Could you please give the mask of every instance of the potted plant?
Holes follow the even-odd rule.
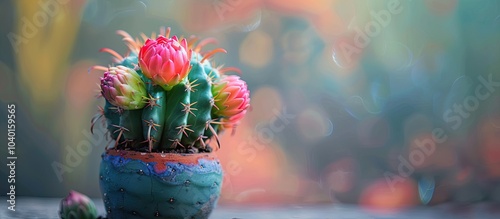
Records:
[[[103,117],[114,146],[106,149],[102,156],[100,171],[100,186],[108,218],[207,218],[217,203],[222,185],[223,172],[219,161],[214,153],[214,149],[221,147],[217,136],[223,131],[235,127],[245,114],[249,106],[249,93],[246,83],[237,76],[224,74],[229,71],[239,71],[234,68],[215,67],[209,60],[217,52],[227,52],[221,48],[205,53],[201,52],[202,47],[208,43],[213,43],[214,39],[206,39],[197,43],[195,38],[170,37],[170,28],[161,30],[159,35],[148,37],[142,34],[142,39],[133,38],[124,31],[117,31],[131,51],[124,57],[108,48],[100,50],[114,55],[115,62],[111,67],[96,66],[92,68],[105,71],[100,83],[101,95],[105,100],[104,106],[100,107],[101,114],[92,120],[92,130],[99,119]]]

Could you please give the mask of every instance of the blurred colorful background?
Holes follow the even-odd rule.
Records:
[[[134,36],[158,31],[160,26],[170,26],[174,35],[218,38],[218,45],[228,51],[228,55],[217,55],[214,61],[240,68],[251,90],[251,111],[234,133],[225,133],[221,140],[222,148],[217,152],[223,163],[225,174],[221,204],[350,203],[390,209],[451,202],[465,204],[481,202],[500,202],[500,0],[319,0],[313,1],[285,0],[38,0],[7,0],[0,2],[0,100],[0,137],[7,140],[7,104],[16,103],[17,144],[16,191],[19,196],[62,197],[71,189],[99,198],[98,175],[100,156],[108,142],[102,128],[90,135],[90,121],[104,100],[96,98],[100,72],[88,71],[92,65],[108,65],[111,61],[108,54],[98,53],[100,48],[109,47],[123,54],[127,49],[115,31],[124,30]],[[7,179],[7,168],[0,168],[0,178]],[[1,157],[7,157],[6,145],[0,152]],[[0,194],[7,194],[7,187],[1,186]]]

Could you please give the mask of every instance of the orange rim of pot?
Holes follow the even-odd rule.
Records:
[[[175,162],[179,162],[185,164],[198,164],[198,160],[201,159],[214,160],[218,160],[214,153],[195,153],[191,154],[183,153],[157,153],[141,152],[124,150],[108,149],[106,151],[106,155],[119,156],[126,158],[138,160],[145,162],[155,162],[160,163]]]

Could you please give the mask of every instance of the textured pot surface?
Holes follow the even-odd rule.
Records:
[[[217,203],[222,185],[222,169],[219,161],[213,153],[186,154],[154,153],[145,153],[110,149],[103,154],[100,170],[100,185],[108,218],[114,219],[121,218],[207,218]]]

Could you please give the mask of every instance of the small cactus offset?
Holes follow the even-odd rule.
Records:
[[[170,28],[161,30],[159,35],[152,34],[149,38],[143,34],[141,39],[133,38],[124,31],[118,31],[129,48],[129,52],[125,57],[108,48],[100,50],[114,55],[114,63],[110,67],[94,66],[93,68],[105,71],[100,83],[101,95],[105,100],[104,107],[100,108],[107,124],[107,129],[111,137],[115,142],[115,148],[149,152],[179,152],[184,153],[209,152],[213,149],[207,143],[212,139],[216,139],[218,144],[218,133],[229,128],[235,128],[248,110],[250,99],[246,83],[237,76],[223,74],[229,71],[239,71],[239,69],[215,67],[210,61],[211,56],[219,52],[227,52],[223,49],[219,48],[206,53],[201,52],[202,46],[216,41],[212,39],[206,39],[197,43],[195,38],[179,38],[175,36],[170,37]],[[95,118],[91,123],[97,123]]]
[[[61,219],[96,219],[98,218],[95,204],[86,196],[82,194],[75,191],[70,191],[67,197],[62,200],[60,204],[60,208],[59,215]]]

